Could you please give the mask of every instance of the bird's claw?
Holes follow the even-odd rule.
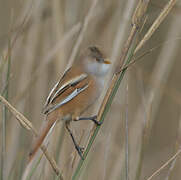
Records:
[[[97,121],[97,115],[96,115],[92,117],[91,118],[91,119],[95,124],[99,126],[103,124],[101,123],[103,122]]]
[[[85,147],[81,147],[77,145],[76,144],[76,149],[82,160],[84,160],[83,156],[84,148]]]

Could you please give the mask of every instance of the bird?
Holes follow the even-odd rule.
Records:
[[[84,50],[80,56],[77,61],[75,61],[71,67],[65,71],[65,72],[58,82],[54,85],[47,98],[42,112],[46,115],[46,119],[44,124],[36,140],[32,149],[29,154],[29,161],[31,161],[40,147],[46,137],[50,132],[53,128],[57,121],[62,120],[65,122],[65,126],[67,130],[70,135],[76,149],[81,158],[83,159],[83,148],[79,146],[74,137],[72,132],[70,128],[70,122],[73,121],[85,120],[89,120],[93,121],[97,125],[101,125],[101,123],[97,121],[96,116],[88,117],[81,117],[82,113],[84,113],[89,107],[95,103],[95,102],[100,96],[102,92],[106,75],[110,68],[111,62],[108,60],[97,46],[90,46]]]

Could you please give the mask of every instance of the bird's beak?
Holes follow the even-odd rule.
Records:
[[[112,63],[108,60],[110,59],[105,59],[104,62],[104,64],[110,64]]]

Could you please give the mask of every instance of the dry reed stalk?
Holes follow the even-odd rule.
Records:
[[[157,170],[148,178],[145,180],[149,180],[153,179],[153,177],[157,176],[160,172],[172,162],[181,154],[181,149],[180,149],[167,161]]]
[[[8,38],[7,48],[6,46],[5,51],[7,51],[4,56],[5,60],[3,61],[7,62],[8,60],[8,74],[10,75],[9,63],[11,59],[11,52],[13,55],[13,51],[16,43],[19,37],[23,30],[25,25],[26,25],[28,20],[30,16],[30,12],[25,14],[25,16],[23,16],[22,21],[21,20],[19,24],[14,31],[13,27],[15,26],[15,20],[13,14],[14,16],[14,12],[15,11],[11,10],[12,16],[11,14],[10,26],[7,34]],[[12,148],[10,149],[7,148],[7,154],[11,154],[10,155],[6,157],[5,154],[3,156],[7,158],[6,161],[6,172],[7,174],[10,164],[12,164],[11,160],[13,160],[12,156],[14,157],[16,157],[12,155],[16,153],[16,147],[13,146],[13,150]],[[6,88],[8,88],[9,84],[9,76],[7,80],[6,79],[5,91],[6,93]],[[6,99],[8,99],[8,96],[5,96]],[[16,131],[16,134],[18,134],[18,131]],[[29,10],[31,11],[31,7],[32,8],[31,6]],[[7,139],[8,141],[9,137],[9,135]],[[14,141],[13,141],[14,143],[16,142]],[[15,144],[18,145],[18,143]],[[10,152],[8,152],[9,149]],[[18,139],[17,137],[16,140]],[[14,137],[16,137],[15,135]]]
[[[7,122],[7,109],[4,105],[3,107],[2,118],[2,137],[1,135],[2,139],[0,140],[2,140],[1,157],[1,169],[0,173],[1,175],[0,174],[1,179],[4,179],[5,175],[6,157],[6,132],[7,124],[6,126]],[[6,76],[6,81],[7,85],[4,90],[4,97],[8,99],[9,97],[9,81],[10,75],[11,59],[11,52],[10,39],[8,45],[8,51],[7,53],[8,57],[7,55],[8,60]]]
[[[118,171],[118,168],[120,170],[121,169],[120,166],[117,166],[121,164],[122,163],[118,162],[118,160],[121,161],[119,160],[124,161],[123,159],[125,158],[121,156],[123,155],[124,157],[124,151],[123,153],[122,151],[120,156],[120,151],[118,155],[117,153],[118,156],[117,157],[116,163],[113,164],[115,164],[113,168],[110,170],[110,169],[106,169],[108,170],[107,173],[108,174],[109,173],[109,175],[110,176],[105,178],[109,179],[109,177],[113,177],[114,175],[115,178],[116,180],[116,176],[118,179],[118,175],[117,177],[116,174],[114,174],[114,172],[120,175],[120,171]],[[91,163],[90,161],[88,167],[86,164],[87,171],[83,171],[85,175],[90,172],[89,169],[90,171],[89,166],[90,166],[95,163],[91,160]],[[131,61],[133,62],[121,68],[121,71],[123,71],[127,69],[129,67],[138,60],[133,61],[135,62]],[[117,7],[114,8],[114,7],[115,6],[111,7],[115,9],[112,10],[114,11],[111,15],[113,14],[114,17],[116,13],[116,11],[120,11],[120,7],[119,9],[117,5]],[[93,151],[92,150],[93,156],[93,158],[97,158],[97,152],[95,156]],[[79,18],[82,14],[78,12],[76,13]],[[115,31],[114,27],[115,26],[111,26],[111,29],[114,31]],[[146,54],[152,52],[151,50],[150,50],[145,53]],[[116,2],[117,1],[113,1],[109,4],[112,4]],[[106,45],[106,47],[109,47],[110,46],[110,42],[109,40],[109,45]],[[112,148],[111,151],[113,151],[116,155],[115,150],[116,149],[113,150]],[[42,41],[45,43],[49,41],[47,40]],[[115,118],[115,116],[111,115],[111,118]],[[99,139],[98,139],[98,143],[103,143],[99,141],[101,140]],[[107,42],[106,39],[107,37],[103,39],[106,40],[103,42]],[[100,170],[98,168],[97,171],[94,171],[95,173]],[[78,2],[81,6],[81,1],[79,1]],[[93,38],[96,39],[94,38],[96,37],[91,37],[91,41]],[[49,50],[47,54],[49,55],[50,51]],[[91,155],[92,154],[88,155],[91,156],[88,158],[92,158]],[[51,33],[49,33],[50,37],[51,39]],[[109,158],[108,161],[108,162],[106,163],[110,163]],[[110,173],[108,172],[112,171],[111,172],[112,175],[110,175]],[[78,7],[80,6],[77,6],[77,10],[79,10]],[[118,48],[116,52],[120,51],[119,50]],[[20,95],[18,91],[18,97]],[[179,98],[177,97],[178,102],[179,100]],[[111,23],[111,24],[112,25],[115,23]],[[69,14],[73,14],[75,13],[71,13]],[[108,27],[109,27],[110,25],[109,23]],[[107,126],[107,122],[105,125]],[[106,166],[108,167],[109,165],[109,164]],[[110,13],[109,16],[107,17],[110,17]],[[60,22],[55,21],[58,23]],[[105,26],[100,27],[102,28]],[[117,170],[116,172],[115,169],[117,169]],[[91,178],[94,178],[94,174],[93,177]],[[100,8],[105,8],[103,7],[102,7]],[[78,29],[77,33],[79,31]],[[41,63],[44,64],[44,63],[45,62]],[[36,68],[39,69],[39,68],[40,67]],[[115,145],[114,148],[116,148]],[[96,159],[97,161],[99,160],[97,159]],[[105,164],[103,163],[102,163],[103,165]],[[118,14],[117,12],[117,14],[116,17]],[[128,23],[127,19],[126,20]],[[108,25],[108,22],[106,22],[107,23]],[[19,104],[19,99],[18,102]],[[62,166],[62,161],[61,164]],[[131,168],[130,171],[132,170]],[[67,7],[69,7],[68,5]],[[56,26],[55,28],[57,28]],[[102,34],[101,36],[103,36]],[[30,85],[29,87],[31,87]],[[27,92],[26,90],[25,92]],[[169,97],[168,95],[167,97]],[[114,106],[113,108],[115,108]],[[62,160],[61,158],[60,160]],[[124,169],[123,167],[122,169]],[[111,178],[113,179],[114,179],[114,178]],[[118,4],[118,1],[117,2]],[[110,37],[110,34],[109,35]],[[42,57],[41,58],[42,60]],[[97,142],[96,143],[97,145]],[[65,176],[64,177],[65,179]]]
[[[128,118],[128,93],[129,87],[127,83],[126,92],[127,93],[126,100],[126,105],[125,120],[125,167],[126,171],[125,175],[126,173],[125,177],[126,175],[126,180],[129,180],[130,179],[129,175],[130,177],[129,172],[129,133]]]
[[[158,27],[165,17],[166,17],[173,6],[175,2],[173,1],[169,1],[172,3],[168,3],[168,7],[167,5],[166,7],[158,18],[148,32],[147,38],[143,38],[143,41],[141,41],[141,46],[139,44],[135,52],[141,47],[143,46],[146,41],[150,38],[153,33]],[[135,24],[139,24],[141,19],[144,15],[147,8],[148,2],[150,1],[141,1],[138,3],[140,3],[137,7],[135,12],[136,12],[133,17],[133,22],[135,22]],[[99,112],[98,115],[98,120],[100,120],[100,116],[101,116],[103,112],[113,89],[114,85],[118,79],[117,79],[115,75],[114,75],[109,88],[106,95],[101,107],[102,107]],[[132,39],[135,35],[136,29],[133,23],[133,27],[127,42],[128,44],[125,45],[125,49],[123,51],[121,59],[120,58],[121,64],[120,62],[121,66],[119,67],[122,67],[123,63],[122,61],[124,60],[127,54],[129,47],[128,49],[130,43]],[[78,167],[79,169],[82,165],[81,160]],[[142,5],[144,6],[140,6],[140,4]],[[94,127],[95,129],[96,131],[96,127]],[[75,178],[76,176],[72,177]],[[93,136],[92,134],[91,138]]]
[[[174,59],[172,59],[175,53],[177,48],[176,47],[178,46],[179,42],[175,42],[171,47],[166,45],[163,48],[158,59],[159,59],[156,63],[155,68],[152,74],[151,81],[152,86],[154,87],[152,91],[147,94],[147,99],[146,106],[148,110],[147,112],[150,112],[151,108],[153,110],[152,112],[152,118],[154,119],[157,107],[159,106],[161,99],[162,95],[163,97],[163,92],[165,84],[164,82],[166,82],[169,77],[169,75],[174,64]],[[173,26],[170,26],[170,30],[168,34],[168,38],[173,34],[177,34],[178,32],[178,30],[174,28],[174,24],[175,25],[179,22],[172,22],[174,23]],[[147,136],[149,136],[149,131],[150,131],[153,124],[153,122],[150,122],[149,124],[150,126],[148,131],[147,129]],[[156,101],[153,106],[153,100],[155,100]],[[155,108],[153,109],[152,107],[153,107]]]
[[[144,122],[143,132],[142,139],[140,154],[140,163],[137,175],[137,179],[139,179],[142,171],[142,163],[144,156],[144,148],[146,144],[148,141],[148,137],[150,137],[151,130],[153,125],[157,109],[158,109],[161,99],[163,92],[163,86],[161,86],[162,83],[167,80],[172,66],[173,66],[174,62],[171,58],[175,51],[176,44],[171,48],[168,46],[163,49],[163,55],[162,53],[159,59],[158,57],[159,61],[155,64],[156,67],[152,74],[152,86],[154,87],[152,91],[147,94],[147,97],[145,103],[146,111],[146,115],[145,117],[147,122],[146,123]],[[171,34],[176,34],[177,29],[173,28],[173,30],[171,27],[171,29],[168,36],[169,38]],[[138,117],[135,119],[140,119],[140,115],[142,118],[143,114],[141,108],[138,113]],[[159,16],[158,18],[163,20],[163,18]],[[164,18],[166,17],[165,14],[163,14]],[[155,20],[155,22],[161,22],[156,20]],[[150,112],[152,116],[150,119]],[[153,32],[151,31],[147,30],[149,31],[147,32]],[[153,104],[154,101],[154,106]]]
[[[111,54],[110,59],[114,67],[113,66],[113,70],[116,65],[117,61],[120,55],[120,50],[126,38],[125,33],[126,32],[128,31],[130,27],[130,23],[128,23],[130,20],[132,16],[135,6],[137,2],[133,0],[126,0],[124,6],[123,5],[121,1],[119,1],[118,8],[117,6],[120,18],[119,16],[119,24],[116,29],[116,33],[114,37]],[[107,144],[107,146],[112,146],[109,149],[109,154],[107,151],[107,164],[105,168],[106,174],[104,179],[117,179],[118,173],[120,176],[120,169],[124,169],[122,170],[125,171],[125,168],[121,168],[117,165],[119,164],[123,165],[119,162],[123,162],[124,160],[123,154],[127,154],[121,151],[121,158],[112,159],[111,162],[111,166],[109,163],[109,158],[113,156],[112,152],[115,147],[114,140],[117,137],[113,136],[117,134],[115,131],[117,130],[118,126],[112,127],[112,121],[108,119],[108,121],[106,121],[106,127],[104,127],[108,129],[104,130],[109,132],[115,134],[111,136],[110,141],[110,145]],[[112,77],[112,71],[110,71],[108,75],[107,74],[108,78],[105,84],[109,83]],[[123,91],[121,93],[121,97],[125,97]],[[118,113],[118,116],[121,120],[120,116],[120,112],[115,111]],[[124,89],[125,86],[122,83],[122,88]],[[105,162],[102,162],[103,166],[105,166]],[[118,102],[120,101],[115,99],[114,104],[117,100]],[[107,141],[106,137],[104,141]],[[112,107],[113,110],[114,103]],[[115,117],[116,114],[113,113]],[[105,91],[106,93],[106,89],[105,87]],[[120,103],[124,102],[124,100]],[[122,7],[123,11],[121,9]],[[112,128],[110,129],[111,126]],[[117,166],[119,167],[118,169]]]
[[[22,127],[23,127],[28,130],[32,132],[36,137],[38,136],[38,132],[36,130],[33,126],[31,122],[22,114],[15,109],[7,100],[0,95],[0,100],[9,110],[16,118]],[[46,146],[42,145],[41,148],[41,149],[45,155],[50,164],[57,175],[57,176],[61,174],[57,165],[55,161],[49,154],[47,150]],[[61,177],[62,179],[64,178],[62,177]]]
[[[165,180],[169,180],[171,178],[171,174],[172,174],[175,167],[176,166],[177,158],[175,158],[171,163],[168,171],[166,176]]]
[[[133,12],[134,7],[135,8],[136,1],[134,0],[128,0],[125,2],[126,4],[124,8],[125,9],[123,14],[121,18],[120,16],[120,23],[119,23],[117,32],[114,39],[112,52],[111,53],[111,58],[110,58],[113,63],[118,59],[116,58],[119,58],[120,53],[120,49],[121,45],[123,42],[125,37],[125,33],[130,26],[130,24],[128,24],[128,17],[132,17],[131,16]],[[120,2],[120,6],[122,5]]]
[[[161,98],[161,92],[163,91],[163,87],[161,88],[160,84],[167,79],[168,75],[173,64],[173,61],[171,61],[171,57],[170,59],[172,53],[168,50],[167,51],[163,51],[163,56],[165,57],[159,58],[160,60],[161,61],[157,62],[157,71],[155,67],[155,72],[154,70],[152,79],[154,83],[155,82],[153,85],[154,86],[154,90],[148,94],[147,95],[147,101],[144,103],[146,108],[146,114],[145,118],[147,119],[148,118],[153,106],[153,99],[157,99],[157,102],[154,106],[155,111],[151,113],[154,114],[151,116],[154,116],[155,113]],[[142,164],[142,163],[144,156],[144,148],[150,134],[153,122],[150,117],[145,124],[145,122],[144,121],[143,133],[141,143],[140,157],[139,164],[137,171],[136,179],[139,179],[141,174]],[[163,21],[166,16],[166,14],[167,16],[169,11],[173,6],[173,4],[172,3],[168,3],[165,9],[164,14],[162,10],[162,12],[155,21],[152,26],[148,31],[148,32],[139,45],[136,47],[138,47],[135,51],[135,52],[144,45],[144,44],[151,36],[154,32],[159,26],[161,22],[160,19]],[[138,117],[135,119],[140,119],[140,115],[142,118],[143,114],[141,108],[138,113]],[[172,7],[170,8],[169,9],[168,4]],[[173,52],[175,48],[173,46]],[[156,92],[160,92],[158,93],[156,95]],[[146,38],[145,37],[149,37],[148,39]],[[172,33],[170,34],[174,34],[176,33]],[[168,52],[167,54],[164,52]],[[174,28],[173,31],[175,31]],[[153,117],[151,118],[154,119]],[[163,61],[164,59],[164,63]]]
[[[122,51],[122,53],[119,62],[118,68],[116,72],[114,74],[112,80],[104,98],[98,113],[97,119],[98,121],[103,122],[106,114],[107,113],[110,106],[118,88],[123,75],[125,74],[120,74],[119,68],[120,70],[125,63],[126,57],[131,46],[135,37],[139,27],[141,23],[141,20],[145,14],[147,6],[149,1],[144,1],[140,0],[134,13],[132,21],[132,28],[127,40]],[[93,128],[93,132],[91,136],[90,137],[88,144],[83,155],[84,158],[86,158],[91,147],[93,143],[100,128],[95,125]],[[84,160],[81,159],[77,167],[72,179],[74,180],[78,178],[80,170],[83,164]]]
[[[174,6],[176,2],[176,0],[170,0],[166,5],[160,14],[156,19],[152,25],[149,29],[147,33],[146,33],[144,37],[140,42],[136,48],[134,53],[135,53],[140,49],[142,48],[140,47],[144,47],[143,46],[150,38],[156,30],[167,16],[171,10]]]
[[[138,163],[136,164],[135,162],[134,166],[136,167],[136,173],[135,180],[139,180],[142,170],[142,165],[144,157],[144,153],[146,145],[147,141],[148,143],[147,131],[149,126],[149,122],[150,118],[149,119],[149,114],[146,110],[147,106],[146,101],[146,94],[144,88],[143,82],[143,78],[141,72],[138,73],[138,78],[140,94],[142,98],[141,101],[140,106],[137,113],[136,112],[136,117],[134,119],[135,123],[136,121],[140,124],[139,125],[137,125],[141,127],[139,131],[140,131],[140,136],[136,135],[138,136],[137,139],[135,137],[134,140],[135,144],[139,142],[139,147],[140,147]],[[140,123],[141,121],[141,125]],[[139,140],[140,138],[140,142]]]
[[[179,36],[178,38],[172,39],[167,40],[157,45],[152,48],[151,48],[148,50],[144,52],[140,55],[137,57],[134,56],[129,64],[125,65],[120,70],[120,72],[125,70],[129,68],[133,65],[140,61],[145,60],[142,58],[149,54],[153,52],[159,48],[160,48],[165,45],[169,45],[171,42],[172,41],[181,40],[181,39]]]

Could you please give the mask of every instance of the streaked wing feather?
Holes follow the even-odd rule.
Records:
[[[59,96],[64,92],[70,87],[75,85],[83,80],[87,77],[87,74],[82,74],[68,81],[59,88],[54,94],[51,98],[49,102],[50,103],[51,103]]]
[[[88,84],[84,85],[84,86],[80,88],[76,88],[73,92],[60,102],[54,105],[53,105],[50,107],[46,109],[45,114],[48,114],[60,107],[70,101],[83,91],[88,88]]]
[[[58,86],[63,80],[65,76],[67,73],[71,68],[70,68],[66,70],[63,75],[60,79],[54,86],[50,92],[46,100],[44,107],[45,107],[50,103],[51,97],[53,94],[53,93]]]
[[[59,83],[60,82],[57,82],[52,89],[49,94],[47,98],[44,106],[46,106],[50,103],[50,99],[52,95],[52,94],[57,87]]]

